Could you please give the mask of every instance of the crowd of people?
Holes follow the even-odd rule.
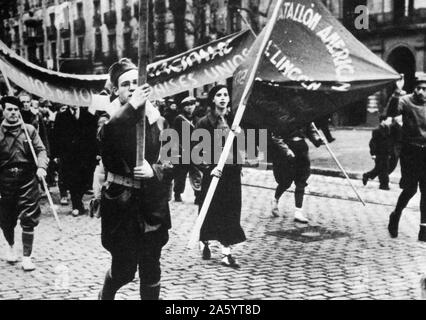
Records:
[[[169,203],[173,192],[175,202],[181,202],[188,174],[194,194],[194,202],[201,211],[212,177],[220,178],[200,231],[201,258],[206,260],[211,259],[211,240],[221,243],[221,265],[238,269],[240,265],[232,251],[232,246],[245,241],[246,236],[241,223],[241,162],[236,154],[220,169],[214,156],[200,163],[183,161],[187,154],[192,154],[193,144],[183,143],[184,126],[191,133],[199,128],[210,134],[210,150],[214,150],[217,142],[223,147],[225,139],[214,139],[217,133],[224,138],[232,131],[238,136],[244,129],[233,127],[230,109],[230,95],[226,85],[215,85],[209,92],[205,101],[200,101],[190,95],[169,98],[151,103],[148,99],[152,91],[148,84],[137,86],[138,69],[130,60],[124,58],[110,66],[108,83],[101,94],[109,96],[109,103],[103,110],[94,112],[88,108],[55,104],[22,91],[15,96],[4,96],[0,101],[2,116],[0,131],[0,225],[8,243],[7,262],[17,262],[14,244],[14,229],[19,219],[22,227],[23,255],[22,264],[23,270],[30,271],[37,268],[31,259],[34,229],[39,222],[40,212],[39,198],[43,191],[36,179],[46,179],[49,187],[58,186],[61,206],[71,203],[70,215],[77,216],[89,213],[101,218],[101,243],[111,254],[112,260],[98,299],[111,300],[120,288],[134,279],[135,273],[139,269],[141,299],[158,299],[160,294],[161,274],[160,260],[162,249],[168,241],[171,222]],[[403,190],[394,211],[390,217],[388,229],[392,237],[397,237],[399,220],[403,210],[420,185],[421,197],[421,225],[419,240],[426,241],[426,175],[424,147],[426,143],[424,107],[426,98],[426,79],[419,80],[413,95],[404,95],[399,85],[388,106],[378,129],[374,130],[370,148],[375,160],[375,168],[363,176],[364,184],[378,175],[381,189],[388,190],[388,175],[393,170],[400,154],[402,173],[401,186]],[[317,147],[325,143],[314,124],[311,123],[283,137],[279,132],[268,132],[268,160],[272,161],[277,188],[272,203],[271,214],[275,217],[279,216],[278,202],[291,183],[295,184],[295,198],[294,221],[305,224],[309,222],[303,212],[303,201],[310,170],[308,139]],[[179,135],[178,162],[163,161],[160,156],[163,143],[160,137],[163,131],[171,126]],[[142,161],[137,161],[137,137],[142,107],[145,107],[145,152]],[[328,129],[328,116],[317,122],[329,142],[335,141]],[[90,207],[86,208],[83,202],[84,194],[91,195]],[[403,125],[390,120],[402,115]],[[233,153],[239,153],[238,146],[234,144]]]

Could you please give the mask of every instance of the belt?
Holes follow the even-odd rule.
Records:
[[[137,189],[141,189],[141,185],[142,185],[140,180],[137,180],[129,177],[125,177],[120,175],[109,172],[107,174],[107,182],[109,182],[117,184],[124,186],[133,188]]]

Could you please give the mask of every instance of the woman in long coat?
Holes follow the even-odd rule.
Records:
[[[232,164],[227,163],[221,173],[216,168],[217,162],[214,161],[214,155],[212,154],[210,163],[202,167],[203,173],[199,209],[201,209],[213,175],[219,175],[221,176],[205,219],[200,231],[200,241],[204,243],[203,255],[203,259],[210,259],[211,255],[209,244],[209,240],[216,240],[221,243],[223,257],[221,261],[223,265],[235,268],[240,266],[231,254],[231,246],[242,242],[246,240],[244,232],[240,224],[241,210],[241,165],[236,163],[236,156],[233,157],[234,160]],[[196,128],[202,128],[209,131],[211,139],[211,151],[215,150],[214,144],[214,134],[215,130],[220,130],[226,137],[231,127],[230,118],[228,114],[228,107],[230,100],[228,90],[226,86],[220,85],[211,89],[207,100],[210,107],[209,113],[198,121]],[[224,146],[224,138],[221,145]]]

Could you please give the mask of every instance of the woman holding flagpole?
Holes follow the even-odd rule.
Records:
[[[222,265],[228,266],[234,268],[240,268],[236,260],[231,254],[231,246],[242,242],[246,240],[244,232],[240,224],[241,210],[241,165],[236,163],[237,158],[234,151],[232,163],[226,164],[222,173],[216,168],[217,162],[212,152],[209,163],[203,165],[202,169],[203,173],[199,209],[201,210],[202,205],[213,176],[217,176],[221,177],[204,221],[200,231],[200,240],[204,245],[202,258],[206,260],[211,259],[211,254],[209,246],[209,241],[216,240],[220,242],[222,246]],[[211,141],[210,142],[212,151],[218,147],[222,148],[225,139],[229,132],[231,123],[228,108],[230,101],[229,93],[227,87],[223,85],[219,85],[212,88],[208,95],[207,102],[210,108],[209,113],[198,121],[196,128],[206,129],[210,134]],[[215,134],[220,134],[223,138],[220,146],[214,146],[215,139],[214,138]]]

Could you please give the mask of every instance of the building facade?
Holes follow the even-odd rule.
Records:
[[[121,57],[130,57],[133,61],[137,61],[138,31],[138,0],[8,0],[9,6],[3,12],[2,39],[13,49],[26,59],[44,67],[64,72],[86,74],[105,73],[112,62]],[[401,73],[405,74],[406,81],[405,90],[412,92],[415,72],[426,70],[426,0],[322,0],[332,13],[360,40],[375,53]],[[151,61],[174,55],[196,46],[242,29],[247,21],[256,32],[260,31],[267,22],[275,0],[150,0],[149,56]],[[383,111],[389,92],[384,91],[355,104],[340,112],[334,118],[336,125],[347,125],[372,124],[377,123],[377,113]],[[355,22],[362,12],[358,9],[367,8],[368,22],[367,28],[357,28]]]

